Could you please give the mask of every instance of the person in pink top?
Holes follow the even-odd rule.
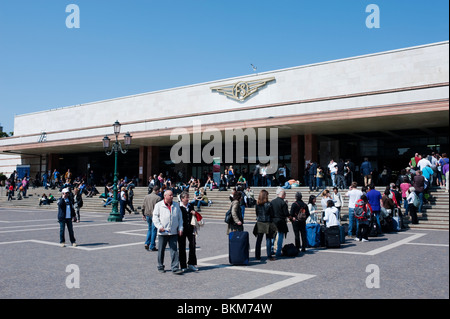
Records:
[[[404,202],[405,216],[409,215],[408,214],[408,210],[407,192],[411,185],[409,182],[408,178],[405,177],[403,181],[400,185],[401,193],[402,191],[402,198]]]

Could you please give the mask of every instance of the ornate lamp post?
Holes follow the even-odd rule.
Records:
[[[122,217],[118,210],[118,193],[117,184],[118,182],[117,165],[118,154],[119,150],[122,154],[126,154],[131,143],[131,139],[132,137],[128,131],[124,136],[124,149],[121,143],[117,140],[120,133],[121,124],[117,121],[113,124],[115,137],[115,142],[111,146],[111,150],[110,147],[111,141],[107,135],[102,140],[105,153],[109,156],[114,153],[115,155],[114,174],[113,189],[113,193],[112,210],[109,216],[108,221],[113,222],[122,222]]]

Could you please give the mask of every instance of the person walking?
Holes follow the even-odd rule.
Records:
[[[260,261],[261,257],[261,245],[264,234],[266,237],[266,251],[268,260],[273,261],[276,259],[272,256],[272,240],[277,231],[276,227],[273,223],[274,212],[272,204],[269,201],[269,193],[265,190],[261,190],[257,202],[255,209],[257,220],[255,227],[255,234],[257,238],[256,242],[255,251],[255,258]]]
[[[347,189],[346,179],[345,177],[348,169],[347,168],[343,159],[339,159],[339,161],[337,164],[336,179],[336,183],[335,187],[337,187],[341,189]]]
[[[366,186],[366,187],[372,183],[372,177],[373,169],[367,157],[366,157],[360,167],[360,171],[362,176],[363,176],[364,182],[364,186]]]
[[[193,207],[189,202],[189,192],[183,191],[180,195],[180,205],[183,221],[183,231],[182,235],[178,236],[179,257],[180,267],[183,271],[189,270],[198,271],[197,265],[196,248],[196,236],[194,227],[191,223],[192,218],[195,217],[195,211]],[[187,261],[186,254],[186,238],[189,242],[189,258]]]
[[[58,221],[60,225],[60,241],[61,247],[65,247],[65,229],[66,225],[69,233],[69,236],[72,246],[76,247],[76,240],[74,234],[72,220],[75,216],[75,210],[73,206],[73,200],[70,196],[70,192],[68,188],[62,189],[62,194],[61,198],[57,201],[58,211]]]
[[[160,186],[153,186],[151,194],[145,196],[144,199],[143,206],[142,210],[143,218],[148,224],[148,228],[146,240],[144,246],[145,250],[157,251],[156,244],[157,229],[154,224],[152,219],[153,217],[153,211],[156,204],[157,203],[162,200],[161,196],[159,195],[160,191]]]
[[[301,192],[296,192],[296,201],[291,205],[290,214],[290,220],[291,220],[295,238],[295,244],[296,248],[300,251],[305,252],[307,244],[306,221],[310,215],[309,209],[306,203],[303,202]],[[300,235],[301,237],[301,246],[300,243]]]
[[[75,189],[74,200],[74,206],[76,214],[76,218],[75,220],[78,224],[80,221],[80,209],[81,209],[83,205],[82,192],[79,187]]]
[[[173,192],[168,189],[164,193],[164,199],[155,204],[153,215],[153,221],[155,226],[158,230],[158,264],[157,268],[159,272],[164,273],[165,271],[164,260],[165,250],[168,243],[171,256],[171,269],[173,274],[180,274],[183,272],[179,267],[179,257],[177,248],[178,236],[183,235],[183,222],[181,210],[179,204],[173,201]]]
[[[274,250],[276,251],[275,256],[280,258],[284,237],[287,237],[288,229],[286,220],[289,216],[289,213],[287,203],[285,200],[286,194],[285,190],[281,187],[278,187],[276,192],[277,196],[271,203],[272,203],[274,214],[273,222],[277,228],[277,235],[274,241]]]

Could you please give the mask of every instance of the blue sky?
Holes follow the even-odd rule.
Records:
[[[408,0],[326,0],[322,1],[284,0],[275,1],[259,0],[183,0],[26,0],[0,0],[0,122],[6,132],[13,131],[14,115],[22,114],[221,79],[254,73],[250,64],[254,64],[262,72],[442,41],[449,40],[449,5],[447,0],[422,1]],[[366,6],[373,3],[380,7],[380,29],[366,28]],[[80,29],[66,28],[66,7],[70,4],[77,4],[80,10]]]

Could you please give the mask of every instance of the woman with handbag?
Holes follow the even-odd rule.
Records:
[[[295,245],[298,250],[304,252],[306,249],[307,244],[306,221],[310,215],[308,207],[302,200],[302,196],[301,192],[296,192],[296,200],[291,206],[289,219],[291,220],[295,237]],[[301,247],[300,244],[300,235],[301,237]]]
[[[196,248],[196,241],[195,226],[191,222],[192,218],[196,218],[196,213],[191,203],[189,203],[189,193],[185,191],[180,194],[180,206],[183,219],[183,232],[181,236],[178,236],[179,256],[180,268],[184,271],[188,270],[198,271],[197,265]],[[186,260],[186,238],[189,242],[189,255],[188,260]]]
[[[266,247],[267,257],[269,261],[274,261],[275,259],[272,255],[272,239],[277,231],[276,227],[272,221],[274,214],[273,208],[271,203],[269,200],[268,192],[262,189],[258,197],[257,204],[255,207],[256,217],[257,215],[257,221],[255,225],[254,234],[257,238],[255,249],[255,258],[260,261],[261,257],[261,245],[264,234],[266,237]]]

